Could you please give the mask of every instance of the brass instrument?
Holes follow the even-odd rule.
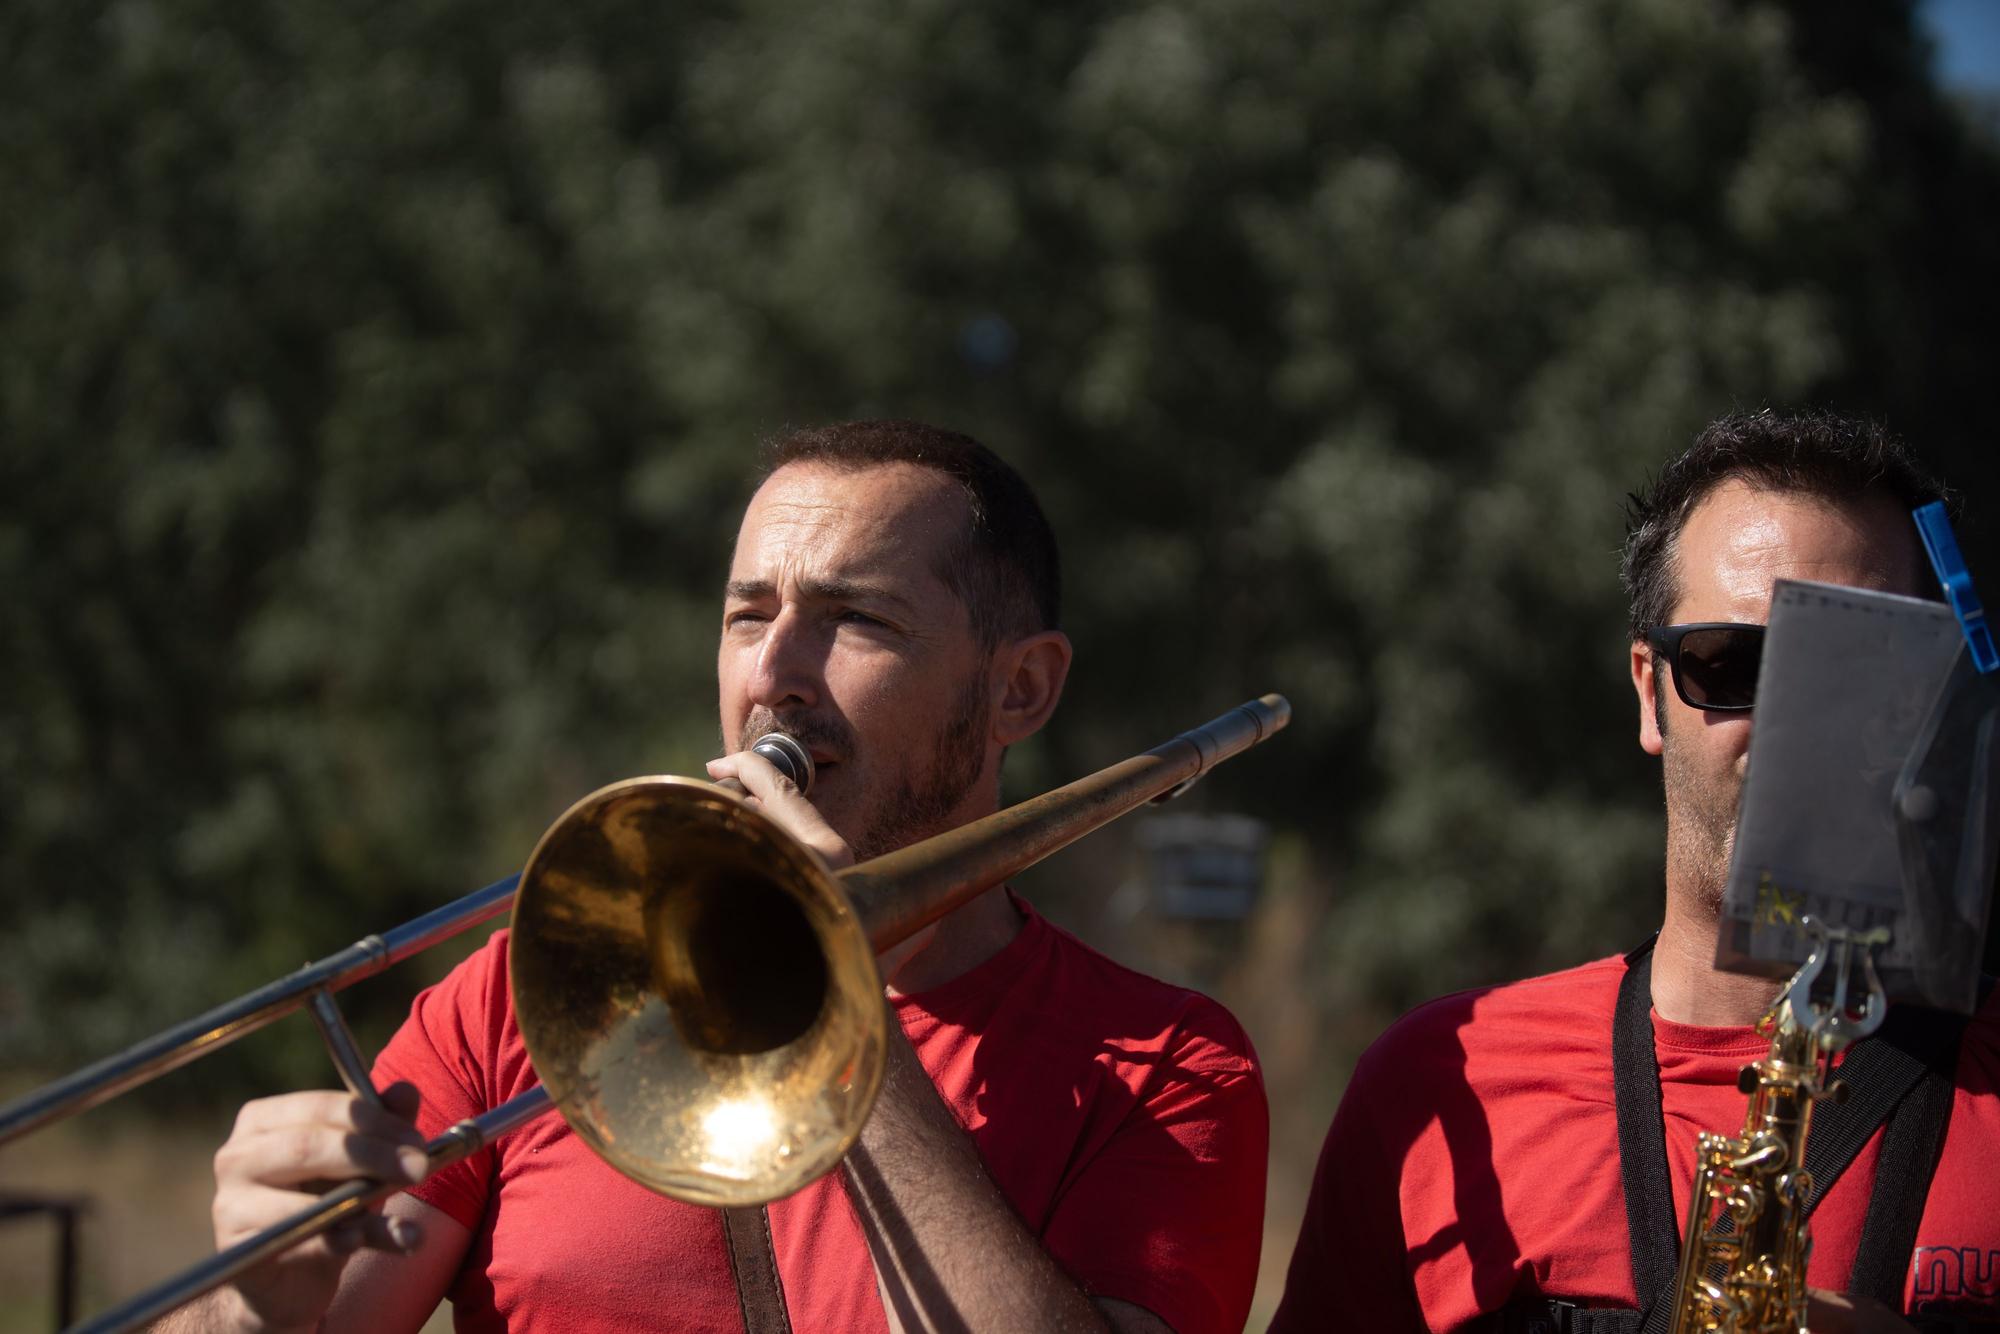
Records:
[[[541,1086],[445,1131],[426,1146],[433,1172],[554,1108],[615,1169],[668,1196],[710,1206],[754,1205],[791,1193],[836,1165],[860,1135],[883,1077],[889,1017],[874,957],[987,890],[1138,805],[1175,797],[1210,768],[1287,726],[1290,704],[1268,694],[1144,753],[963,827],[835,873],[755,808],[719,785],[676,776],[627,779],[584,797],[543,834],[521,874],[355,945],[0,1108],[0,1144],[180,1066],[303,1006],[310,1008],[344,1082],[357,1097],[378,1097],[331,993],[514,907],[508,962],[515,1014]],[[313,1205],[79,1326],[71,1334],[132,1330],[404,1188],[363,1178],[337,1185]]]
[[[1806,1327],[1808,1236],[1805,1217],[1815,1186],[1806,1166],[1806,1144],[1814,1102],[1845,1095],[1844,1085],[1827,1081],[1833,1054],[1879,1027],[1886,1010],[1886,998],[1869,950],[1888,941],[1886,927],[1864,934],[1826,927],[1807,916],[1801,922],[1815,939],[1811,953],[1757,1027],[1771,1038],[1767,1057],[1740,1072],[1739,1088],[1750,1097],[1741,1135],[1700,1134],[1671,1326],[1672,1334],[1802,1334]],[[1849,1001],[1857,959],[1866,991],[1857,1002]]]

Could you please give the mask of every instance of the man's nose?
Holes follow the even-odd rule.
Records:
[[[825,646],[806,619],[788,607],[774,617],[760,643],[749,685],[751,703],[775,710],[788,706],[816,706],[822,686]]]

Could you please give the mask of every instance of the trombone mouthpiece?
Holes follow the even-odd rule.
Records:
[[[794,783],[802,794],[809,794],[815,777],[815,768],[809,753],[804,746],[791,736],[777,732],[769,732],[757,738],[750,747],[751,752],[761,756]]]

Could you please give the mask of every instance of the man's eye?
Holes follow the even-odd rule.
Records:
[[[857,624],[874,627],[886,627],[886,623],[875,617],[864,612],[850,608],[842,610],[835,619],[844,623]]]
[[[727,613],[725,617],[725,625],[732,627],[742,624],[762,622],[768,618],[761,612],[745,609],[739,609]]]

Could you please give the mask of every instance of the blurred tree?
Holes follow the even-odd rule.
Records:
[[[1065,538],[1078,671],[1061,723],[1011,775],[1028,792],[1267,687],[1292,694],[1297,734],[1212,786],[1309,835],[1335,899],[1317,1001],[1363,1011],[1620,947],[1657,904],[1657,780],[1634,748],[1615,569],[1621,497],[1707,418],[1734,407],[1827,400],[1885,413],[1984,490],[1993,470],[1974,433],[1994,333],[1979,300],[2000,269],[1990,228],[2000,168],[1931,84],[1906,4],[1633,0],[1162,1],[1102,11],[938,0],[535,7],[121,1],[107,10],[23,0],[0,15],[8,98],[0,107],[0,434],[0,697],[0,1061],[51,1066],[91,1054],[504,871],[568,799],[611,775],[691,766],[713,749],[713,600],[757,438],[785,424],[878,413],[934,418],[984,437],[1036,478]]]

